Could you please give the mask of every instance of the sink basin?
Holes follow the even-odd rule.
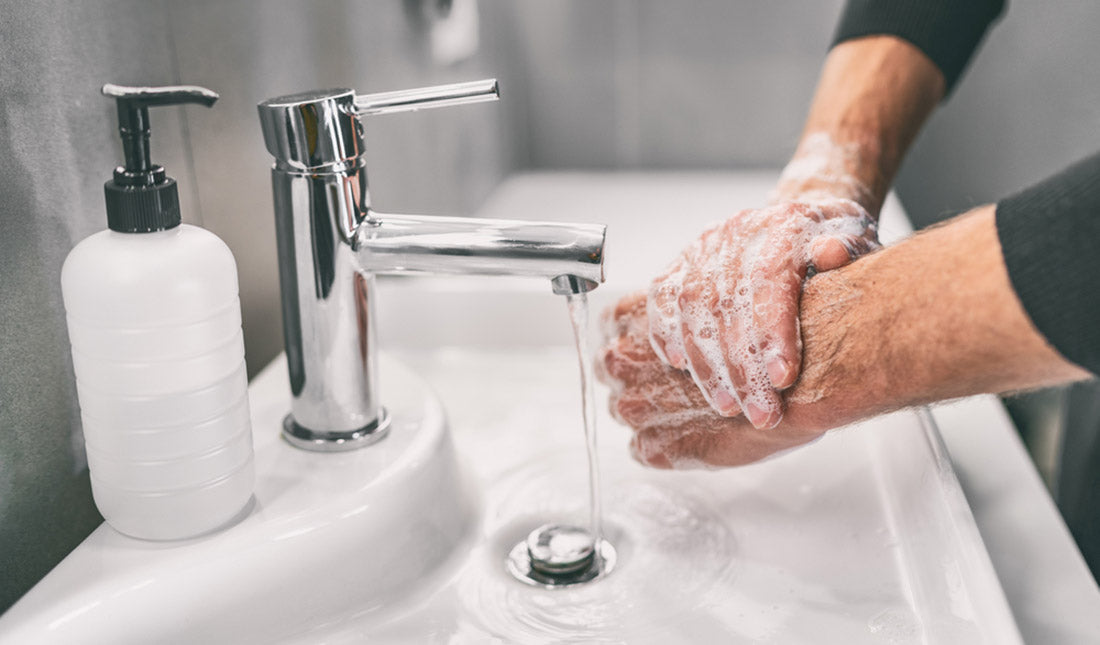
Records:
[[[505,571],[503,556],[528,530],[546,521],[586,522],[587,483],[574,354],[565,347],[496,350],[443,349],[401,352],[401,359],[436,384],[453,422],[455,441],[485,496],[479,532],[471,551],[425,600],[384,623],[350,620],[323,633],[325,643],[383,642],[512,643],[574,642],[655,643],[1022,643],[935,427],[913,412],[896,413],[828,434],[819,442],[769,462],[723,471],[665,472],[642,468],[627,457],[628,430],[615,424],[604,409],[598,417],[606,529],[620,556],[615,570],[594,585],[542,591],[516,582]]]
[[[546,522],[587,523],[587,476],[577,373],[565,305],[542,281],[427,277],[380,281],[381,395],[395,422],[389,436],[374,446],[351,453],[316,454],[296,450],[278,438],[280,424],[290,405],[285,359],[268,366],[250,385],[257,470],[256,500],[233,527],[182,543],[133,541],[103,525],[0,620],[0,642],[71,643],[532,643],[559,642],[695,643],[816,642],[871,643],[1020,643],[1021,639],[934,425],[916,412],[900,412],[828,434],[821,441],[779,459],[723,472],[660,472],[641,468],[627,456],[628,430],[613,423],[597,390],[605,526],[619,554],[615,570],[593,584],[557,589],[532,588],[508,576],[504,558],[528,531]],[[775,176],[761,175],[573,175],[520,177],[506,184],[480,215],[609,222],[608,284],[592,293],[594,312],[639,285],[707,222],[762,200]],[[909,230],[896,199],[882,215],[885,239]],[[674,227],[664,219],[678,204],[684,210]],[[571,195],[569,208],[553,196]]]

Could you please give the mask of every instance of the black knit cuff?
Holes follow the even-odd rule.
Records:
[[[910,42],[927,55],[942,72],[946,81],[946,95],[951,92],[989,26],[1002,12],[1006,0],[849,0],[843,12],[832,45],[856,38],[874,35],[893,35]]]
[[[997,231],[1011,282],[1024,308],[1036,327],[1066,359],[1096,374],[1100,374],[1100,205],[1100,152],[1070,167],[1058,174],[999,203],[996,210]]]

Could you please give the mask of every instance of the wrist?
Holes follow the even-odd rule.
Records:
[[[892,36],[871,36],[838,44],[828,55],[806,123],[802,140],[776,192],[780,199],[796,199],[807,193],[826,193],[853,199],[876,217],[906,149],[943,93],[943,76],[921,51],[903,40]]]
[[[790,421],[824,429],[905,407],[982,393],[997,393],[1044,387],[1088,377],[1088,373],[1064,360],[1031,325],[1008,280],[995,230],[993,206],[982,206],[941,226],[922,232],[901,243],[836,270],[817,275],[806,283],[801,302],[801,322],[804,351],[802,376],[786,396]]]
[[[840,269],[820,274],[807,281],[802,295],[800,320],[803,343],[803,370],[797,382],[786,394],[786,419],[797,426],[826,430],[900,407],[893,404],[894,393],[886,394],[894,385],[893,371],[896,367],[885,359],[893,353],[889,336],[891,314],[883,308],[875,288],[873,259],[881,252]]]
[[[801,141],[792,158],[782,172],[772,196],[772,203],[785,202],[819,203],[830,200],[849,200],[858,204],[876,220],[888,185],[881,170],[879,147],[871,137],[838,139],[828,131],[808,133]]]

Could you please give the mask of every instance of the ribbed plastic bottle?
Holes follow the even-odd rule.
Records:
[[[201,228],[181,223],[176,182],[149,158],[149,106],[188,103],[213,104],[218,95],[198,87],[129,88],[107,84],[102,93],[116,99],[126,162],[105,185],[108,229],[84,239],[67,255],[61,280],[93,495],[96,505],[110,526],[133,537],[157,540],[183,539],[214,531],[241,514],[252,495],[254,479],[253,454],[236,266],[230,250],[217,236]]]

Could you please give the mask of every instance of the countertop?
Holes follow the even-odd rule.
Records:
[[[1047,645],[1100,643],[1100,591],[999,399],[993,396],[978,396],[937,406],[932,410],[951,459],[1017,623],[1025,642]]]

